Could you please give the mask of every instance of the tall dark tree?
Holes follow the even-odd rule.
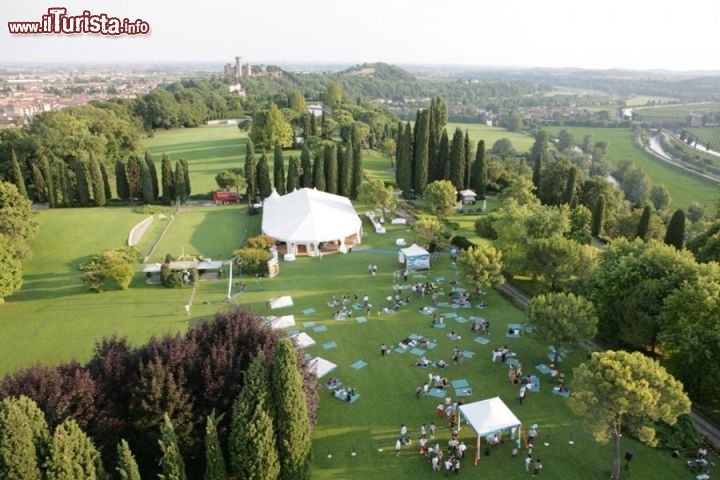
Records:
[[[435,180],[446,180],[450,178],[450,168],[449,157],[450,153],[449,140],[447,130],[443,128],[438,147],[436,162],[436,167]]]
[[[62,199],[62,205],[65,207],[71,207],[76,200],[77,194],[75,184],[73,181],[72,175],[65,162],[59,162],[59,174],[61,185]]]
[[[652,213],[652,209],[650,205],[646,205],[644,208],[639,221],[637,229],[636,237],[646,241],[648,236],[649,226]]]
[[[189,170],[189,166],[188,161],[181,157],[178,161],[182,166],[182,170],[183,174],[187,197],[189,198],[192,192],[191,181]]]
[[[152,180],[152,176],[147,164],[146,163],[142,165],[141,172],[142,198],[145,204],[151,204],[154,199],[154,193]]]
[[[322,153],[318,153],[315,158],[313,166],[313,184],[316,189],[322,191],[326,191],[325,169],[324,164],[323,157]]]
[[[450,176],[450,180],[458,191],[464,188],[465,163],[464,140],[464,136],[460,128],[456,128],[453,136],[450,150],[449,161],[450,166],[449,170]]]
[[[258,192],[261,197],[265,198],[269,197],[272,192],[272,186],[271,184],[267,156],[263,153],[257,164],[256,170],[257,174],[257,182]]]
[[[600,195],[597,200],[594,208],[592,212],[592,219],[591,232],[592,236],[597,237],[602,235],[605,221],[605,199],[604,195]]]
[[[81,429],[75,420],[68,419],[56,427],[51,439],[49,451],[45,465],[45,475],[48,480],[83,479],[105,478],[100,461],[100,454],[90,438]]]
[[[412,134],[410,124],[406,122],[405,129],[401,128],[399,135],[400,141],[397,146],[396,175],[396,180],[398,187],[406,195],[412,191],[413,187],[412,164]]]
[[[258,193],[256,162],[254,156],[254,146],[252,140],[248,137],[246,145],[246,151],[244,171],[245,177],[247,184],[246,196],[247,196],[249,202],[253,202]]]
[[[568,205],[572,204],[575,197],[576,184],[577,174],[577,167],[572,167],[569,172],[566,183],[562,198],[562,203]]]
[[[163,154],[161,164],[162,186],[162,197],[163,203],[170,205],[176,197],[175,178],[171,161],[168,155]]]
[[[137,464],[134,456],[127,441],[123,439],[118,443],[117,452],[118,460],[116,470],[120,480],[141,480],[141,478]]]
[[[416,194],[421,194],[424,190],[428,180],[428,172],[429,168],[428,157],[429,125],[429,110],[418,111],[418,122],[416,125],[416,135],[415,144],[413,150],[414,154],[413,177],[413,188]]]
[[[349,139],[347,148],[345,148],[343,152],[340,146],[338,156],[340,161],[339,168],[340,172],[339,173],[340,180],[338,186],[339,194],[346,197],[351,197],[352,188],[353,162],[353,146],[352,139]]]
[[[287,178],[286,185],[286,192],[289,193],[300,187],[300,165],[298,159],[295,157],[290,157],[289,161]]]
[[[188,197],[188,193],[187,186],[185,182],[185,176],[182,163],[179,161],[177,161],[175,167],[175,189],[176,195],[180,200],[184,204]]]
[[[468,131],[466,130],[464,138],[464,144],[463,146],[465,159],[464,162],[465,167],[464,180],[464,188],[470,188],[471,181],[473,160],[472,155],[472,146],[470,140]]]
[[[23,197],[28,198],[28,196],[23,173],[21,169],[14,150],[11,150],[11,174],[13,182],[17,187],[19,192]]]
[[[487,165],[485,155],[485,143],[483,139],[478,142],[475,159],[473,165],[471,179],[471,187],[476,193],[479,199],[485,199],[486,189],[488,181]]]
[[[352,151],[352,178],[350,195],[352,199],[357,199],[360,185],[362,184],[364,177],[362,153],[361,145],[357,142],[354,141]]]
[[[103,188],[105,195],[106,202],[112,199],[112,192],[110,184],[109,176],[104,162],[100,162],[100,169],[102,178]]]
[[[160,198],[159,183],[158,175],[156,166],[153,160],[152,155],[149,151],[145,151],[145,155],[144,159],[148,169],[150,175],[153,194],[153,200]]]
[[[281,338],[276,345],[272,379],[272,391],[275,404],[275,425],[278,442],[277,444],[281,468],[280,478],[284,480],[304,480],[310,478],[310,464],[312,452],[312,441],[306,401],[303,389],[303,379],[298,369],[296,349],[289,338]]]
[[[535,192],[538,192],[539,190],[542,179],[543,159],[544,154],[541,153],[535,157],[532,177],[532,181],[534,186]]]
[[[138,199],[142,197],[142,181],[141,177],[142,167],[142,163],[137,156],[134,154],[129,157],[126,168],[128,182],[130,193],[130,198],[134,199]]]
[[[35,163],[32,167],[33,187],[33,197],[34,201],[40,203],[44,203],[48,198],[48,190],[44,175],[41,170]]]
[[[317,118],[314,114],[310,114],[310,135],[314,136],[318,134]]]
[[[274,182],[274,186],[279,195],[285,195],[285,182],[284,161],[281,144],[277,141],[274,148],[274,169],[273,174]]]
[[[309,149],[307,145],[303,143],[300,159],[300,164],[301,170],[300,181],[299,186],[303,188],[313,188],[313,174],[311,154]]]
[[[44,453],[46,449],[49,435],[46,421],[43,413],[32,400],[25,396],[5,398],[0,405],[0,478],[11,480],[39,480],[43,478],[41,471]]]
[[[428,110],[428,127],[429,131],[428,142],[428,178],[427,183],[430,183],[436,180],[435,175],[437,168],[437,151],[440,139],[440,132],[437,130],[438,124],[435,119],[436,110],[435,107],[437,98],[433,98],[429,109]]]
[[[337,157],[338,155],[336,146],[334,142],[328,142],[323,149],[323,162],[325,169],[325,189],[328,193],[337,194],[338,192],[338,161]]]
[[[46,156],[41,157],[40,165],[41,171],[45,180],[47,191],[47,201],[49,202],[49,206],[53,208],[57,206],[57,184],[54,173]]]
[[[81,206],[90,206],[91,203],[90,198],[90,184],[88,172],[88,168],[83,161],[76,161],[74,170],[78,197],[79,202]]]
[[[396,147],[394,160],[395,160],[396,173],[397,178],[397,169],[398,162],[401,156],[401,148],[403,140],[404,131],[404,127],[402,122],[398,122],[397,129],[395,136]]]
[[[166,413],[163,418],[163,422],[160,426],[160,439],[157,441],[160,447],[161,455],[159,462],[161,470],[161,480],[186,480],[186,476],[185,463],[178,444],[178,440],[169,416]]]
[[[89,169],[90,167],[93,195],[93,201],[96,206],[104,206],[106,203],[105,187],[101,170],[100,165],[97,159],[93,157],[90,162]]]
[[[548,136],[546,132],[541,129],[535,135],[535,140],[533,145],[531,149],[530,155],[531,159],[536,160],[540,156],[544,157],[547,155],[548,147]],[[535,184],[538,185],[539,183]]]
[[[682,250],[684,245],[685,227],[685,214],[682,209],[678,209],[673,214],[668,225],[664,242],[665,244],[673,246],[678,250]]]
[[[214,409],[206,418],[205,437],[205,472],[203,480],[227,480],[227,471],[224,458],[223,453],[218,434],[218,426],[224,415],[216,416]]]

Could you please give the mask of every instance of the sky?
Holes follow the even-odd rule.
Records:
[[[349,64],[381,61],[390,63],[424,65],[458,65],[496,67],[558,67],[693,70],[720,70],[720,0],[597,0],[343,0],[173,0],[125,0],[117,3],[104,0],[55,0],[49,3],[33,0],[5,1],[1,10],[0,62],[173,62],[196,61],[226,63],[238,55],[253,63],[336,63]],[[65,6],[70,14],[80,14],[83,10],[150,22],[150,34],[138,37],[108,37],[89,35],[10,35],[7,21],[39,20],[49,7]]]

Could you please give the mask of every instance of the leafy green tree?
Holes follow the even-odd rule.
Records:
[[[637,229],[636,238],[640,238],[644,241],[647,240],[651,216],[652,214],[652,209],[650,205],[646,205],[643,210]]]
[[[498,196],[502,203],[504,204],[511,200],[520,205],[536,204],[538,201],[537,197],[533,194],[533,184],[529,178],[521,175],[513,174],[507,174],[505,180],[507,181],[507,185],[501,191]]]
[[[612,437],[613,448],[612,479],[621,479],[622,446],[621,441],[624,428],[629,429],[644,443],[654,446],[656,442],[654,424],[661,422],[673,425],[679,416],[690,413],[691,402],[683,391],[682,385],[654,360],[638,352],[609,351],[602,353],[593,353],[590,360],[574,369],[574,390],[570,406],[578,414],[583,416],[597,441],[605,443]]]
[[[253,117],[252,128],[251,126],[250,137],[255,144],[262,145],[264,149],[269,150],[278,141],[284,149],[285,148],[292,146],[292,129],[282,113],[275,103],[271,103],[269,110],[258,110]]]
[[[653,185],[650,195],[651,200],[655,209],[659,211],[664,209],[668,207],[671,203],[671,197],[669,191],[665,185],[659,184],[659,185]]]
[[[289,161],[287,178],[286,185],[286,192],[289,193],[300,187],[300,176],[301,168],[298,159],[295,157],[290,157]]]
[[[313,183],[314,187],[321,191],[325,191],[326,189],[325,170],[323,158],[322,154],[318,154],[315,158],[313,166]]]
[[[379,179],[365,180],[360,186],[358,196],[359,201],[366,204],[372,208],[392,209],[395,205],[395,198],[392,187],[386,186],[382,180]]]
[[[455,187],[449,180],[439,180],[429,184],[426,188],[423,197],[427,205],[428,210],[435,214],[440,216],[449,215],[453,210],[457,203],[457,199]]]
[[[118,443],[117,451],[118,460],[116,470],[120,480],[141,480],[141,478],[137,464],[134,456],[127,441],[123,439]]]
[[[80,428],[74,419],[68,419],[56,427],[49,444],[49,453],[44,465],[46,480],[94,480],[104,478],[104,474],[101,465],[100,454],[90,439]]]
[[[272,407],[271,402],[269,378],[267,362],[263,353],[259,351],[245,373],[244,386],[233,405],[232,416],[232,425],[229,443],[232,471],[240,478],[263,480],[267,479],[272,480],[278,478],[280,471],[280,467],[274,426],[268,409]]]
[[[36,202],[41,203],[45,202],[48,198],[47,190],[48,191],[46,182],[41,170],[37,165],[32,165],[33,181],[33,197]]]
[[[540,341],[553,346],[555,350],[553,362],[558,363],[561,348],[576,348],[581,346],[583,342],[592,339],[596,335],[598,320],[592,302],[581,296],[577,296],[572,293],[552,293],[535,296],[529,303],[529,319]]]
[[[591,232],[593,237],[598,237],[603,234],[603,230],[605,219],[605,197],[601,195],[598,199],[594,207],[592,214],[592,225]]]
[[[307,114],[307,107],[304,95],[299,91],[296,90],[291,93],[290,98],[289,105],[291,109],[300,114]]]
[[[300,187],[305,188],[312,188],[314,185],[312,172],[313,172],[311,155],[308,147],[305,143],[302,148],[300,159],[301,172],[300,181]]]
[[[503,274],[502,252],[491,246],[483,247],[478,247],[473,246],[461,252],[457,262],[459,268],[466,282],[479,290],[486,288],[502,285],[505,281]]]
[[[158,177],[157,170],[155,163],[153,160],[152,155],[149,151],[145,151],[144,159],[148,169],[150,175],[153,195],[153,200],[158,199],[160,194],[159,189]]]
[[[415,243],[430,251],[440,251],[445,249],[449,245],[450,233],[437,217],[421,217],[416,223],[413,228],[414,238]]]
[[[488,183],[488,168],[485,156],[485,144],[484,140],[479,140],[477,147],[475,161],[472,166],[472,170],[470,186],[476,193],[479,199],[485,199],[487,183]]]
[[[142,163],[137,156],[134,154],[129,157],[126,168],[127,179],[129,187],[130,198],[134,199],[138,199],[142,197]]]
[[[130,184],[128,183],[127,172],[125,165],[122,160],[115,161],[115,190],[117,193],[119,199],[124,200],[130,200]]]
[[[231,168],[221,172],[216,175],[215,180],[218,187],[225,190],[234,189],[238,194],[242,191],[246,191],[247,187],[245,178],[242,174],[242,170],[239,168]]]
[[[720,262],[720,221],[715,221],[704,231],[693,237],[687,244],[687,248],[694,254],[696,259],[700,262],[709,262],[713,261]]]
[[[437,151],[435,179],[438,180],[443,179],[447,180],[450,179],[450,163],[449,159],[450,151],[448,134],[446,129],[443,129]]]
[[[271,379],[272,395],[275,406],[275,427],[277,438],[278,456],[280,463],[280,479],[287,480],[302,480],[310,478],[310,464],[312,452],[312,441],[306,400],[303,388],[303,379],[297,364],[297,354],[292,341],[288,338],[282,338],[276,343],[273,371]]]
[[[169,155],[163,154],[161,162],[162,190],[162,201],[166,204],[171,204],[176,197],[175,176]]]
[[[566,238],[573,240],[583,245],[588,245],[592,243],[591,227],[592,215],[589,209],[582,205],[578,205],[570,211],[570,231],[566,234]]]
[[[141,174],[142,196],[143,202],[146,204],[151,204],[154,200],[154,194],[152,178],[150,171],[146,163],[141,166]]]
[[[7,182],[0,182],[0,234],[4,235],[12,245],[13,243],[12,254],[22,260],[28,258],[30,253],[28,243],[37,231],[38,225],[34,218],[30,200],[21,194],[14,184]]]
[[[257,182],[258,192],[261,197],[265,198],[269,197],[272,192],[272,186],[270,181],[270,177],[268,163],[266,155],[262,154],[260,159],[257,164],[256,170],[257,174]]]
[[[28,197],[25,182],[24,176],[21,169],[14,150],[11,150],[11,166],[12,178],[13,182],[16,186],[21,195],[27,198]]]
[[[86,165],[81,161],[76,161],[74,170],[78,195],[79,201],[81,206],[90,206],[90,189],[89,178]]]
[[[429,128],[429,110],[418,111],[417,120],[415,127],[417,131],[413,151],[414,155],[413,176],[413,188],[416,194],[422,194],[427,184],[428,178],[429,163],[428,154]]]
[[[328,142],[323,149],[323,162],[325,170],[325,189],[328,193],[337,194],[338,192],[338,174],[337,153],[337,149],[334,142]]]
[[[558,150],[562,152],[570,150],[574,148],[576,144],[576,139],[575,141],[574,135],[565,129],[561,129],[558,135],[558,139],[557,146]]]
[[[343,99],[343,92],[341,86],[336,82],[334,81],[329,84],[325,97],[325,102],[331,106],[335,106],[341,103]]]
[[[621,184],[624,193],[627,200],[634,204],[641,204],[646,202],[649,198],[651,186],[651,181],[645,172],[639,168],[633,167],[623,174]]]
[[[183,165],[177,160],[175,167],[174,181],[175,185],[175,192],[177,197],[183,203],[188,199],[188,193],[187,186],[185,182],[185,175],[183,171]]]
[[[559,236],[533,239],[527,243],[525,264],[535,276],[545,279],[549,284],[551,290],[556,291],[562,286],[577,276],[587,275],[593,271],[593,257],[588,253],[594,250],[584,247],[575,241]]]
[[[274,168],[273,172],[274,180],[274,186],[279,195],[285,195],[285,184],[284,161],[282,150],[282,148],[279,142],[276,142],[274,149]]]
[[[385,138],[381,143],[380,150],[383,154],[392,159],[396,156],[397,147],[397,143],[395,139],[391,138]]]
[[[224,415],[216,416],[214,409],[206,419],[205,438],[205,471],[204,480],[227,480],[227,472],[223,452],[218,435],[218,426]]]
[[[539,173],[542,167],[542,160],[539,166],[537,166],[537,161],[538,157],[543,157],[547,156],[548,150],[548,136],[546,132],[542,129],[537,131],[533,145],[530,152],[530,158],[534,160],[536,165],[535,170]],[[533,175],[533,181],[538,187],[539,183],[539,178],[536,179]]]
[[[396,162],[396,182],[400,190],[407,196],[413,189],[412,140],[412,134],[409,122],[406,124],[402,134],[402,139],[398,147],[398,156]]]
[[[464,189],[464,181],[465,167],[464,163],[465,159],[464,144],[464,137],[462,131],[458,128],[456,128],[452,141],[450,149],[449,159],[450,169],[449,167],[450,176],[450,180],[458,191]]]
[[[246,144],[245,166],[244,170],[247,187],[246,194],[249,202],[253,202],[258,193],[257,174],[257,170],[254,155],[254,146],[252,141],[249,137]]]
[[[359,194],[359,188],[364,180],[364,172],[361,146],[358,142],[354,142],[352,146],[352,178],[351,182],[350,197],[355,200]]]
[[[683,249],[685,232],[685,214],[682,209],[678,209],[674,213],[669,222],[666,233],[664,243],[673,246],[679,250]]]
[[[34,401],[25,396],[5,398],[0,405],[0,478],[8,480],[38,480],[43,479],[41,469],[49,438],[48,427],[43,413],[39,409]]]
[[[158,442],[161,452],[161,456],[159,463],[162,472],[158,477],[163,480],[186,480],[185,464],[178,444],[178,440],[173,427],[170,417],[166,413],[163,418],[163,422],[160,426],[160,438]]]

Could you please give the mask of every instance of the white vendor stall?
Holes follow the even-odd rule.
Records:
[[[410,271],[426,269],[430,269],[430,253],[426,250],[416,244],[412,244],[412,245],[399,251],[398,258],[399,263],[405,264],[406,270]]]

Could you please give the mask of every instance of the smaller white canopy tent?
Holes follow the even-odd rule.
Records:
[[[278,317],[274,316],[270,316],[266,317],[266,321],[267,320],[270,327],[274,330],[288,328],[296,325],[294,315],[286,315]]]
[[[293,301],[291,296],[281,296],[272,298],[268,301],[268,305],[270,309],[274,310],[276,309],[290,307],[294,305]]]
[[[305,348],[315,345],[316,341],[305,332],[301,332],[291,337],[292,341],[298,346]]]
[[[405,263],[407,271],[426,269],[430,269],[430,255],[428,251],[416,244],[412,244],[412,245],[399,251],[398,259],[400,263]]]
[[[308,365],[309,371],[314,374],[317,378],[321,378],[336,368],[337,368],[337,365],[327,360],[320,357],[316,357],[311,360]]]
[[[473,429],[477,436],[477,448],[475,460],[476,465],[479,457],[481,438],[492,433],[514,428],[521,428],[521,422],[498,396],[488,399],[460,406],[459,410],[465,420]],[[520,438],[520,433],[518,430],[518,438]]]
[[[477,195],[474,191],[470,190],[463,190],[458,193],[460,194],[462,203],[467,205],[475,202]]]

